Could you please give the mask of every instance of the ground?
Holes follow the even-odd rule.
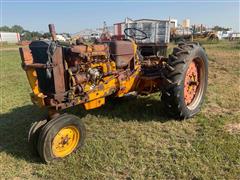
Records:
[[[99,179],[143,179],[147,178],[160,179],[240,179],[240,97],[239,79],[240,71],[240,43],[224,41],[219,43],[203,43],[209,58],[209,85],[202,111],[194,118],[182,121],[177,121],[168,117],[164,111],[160,102],[159,94],[139,98],[128,97],[117,100],[108,101],[106,105],[98,109],[85,112],[80,105],[67,111],[81,117],[86,125],[87,135],[85,146],[80,150],[61,161],[54,162],[47,165],[41,162],[39,158],[30,153],[27,143],[27,136],[31,123],[44,117],[46,112],[33,105],[30,101],[29,94],[30,90],[25,73],[21,68],[19,53],[15,46],[1,48],[0,84],[1,92],[0,149],[0,179],[7,178],[20,179],[24,178],[37,179],[72,179],[76,178]]]

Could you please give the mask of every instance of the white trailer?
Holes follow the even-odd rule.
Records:
[[[126,23],[125,26],[127,28],[136,28],[141,30],[147,34],[147,38],[143,40],[136,40],[137,43],[145,43],[143,44],[150,43],[156,43],[165,44],[169,43],[170,39],[170,20],[164,20],[146,19],[140,19],[129,23]],[[127,36],[126,38],[128,38]]]
[[[0,32],[0,42],[3,43],[1,42],[14,43],[18,43],[20,40],[20,35],[19,33],[11,32]]]

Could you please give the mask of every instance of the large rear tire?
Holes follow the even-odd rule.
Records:
[[[206,54],[203,48],[197,43],[181,43],[177,47],[173,49],[173,53],[169,57],[168,64],[172,68],[167,67],[164,71],[164,75],[166,82],[168,82],[162,93],[162,97],[161,98],[166,108],[168,113],[169,113],[176,118],[180,119],[184,119],[189,118],[193,116],[199,112],[206,92],[207,87],[208,75],[208,59]]]
[[[46,124],[42,129],[39,136],[38,143],[38,150],[39,154],[43,161],[47,163],[51,162],[52,160],[57,159],[63,158],[67,156],[78,149],[79,148],[83,146],[86,134],[85,126],[84,125],[82,121],[76,116],[68,114],[63,114],[53,119]]]

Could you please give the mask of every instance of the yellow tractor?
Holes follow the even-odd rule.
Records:
[[[28,47],[23,47],[19,49],[22,61],[22,67],[26,72],[27,77],[32,90],[31,97],[32,102],[42,108],[46,108],[48,112],[46,119],[33,123],[29,131],[28,141],[35,152],[47,163],[55,159],[63,158],[75,151],[79,148],[83,146],[86,133],[85,126],[78,116],[60,112],[64,109],[81,104],[87,110],[97,108],[104,105],[107,97],[121,97],[133,92],[138,95],[144,95],[157,92],[161,92],[161,100],[165,106],[167,112],[177,119],[185,119],[193,116],[200,111],[200,108],[203,101],[207,86],[208,72],[208,58],[203,48],[197,42],[185,43],[180,43],[167,58],[158,54],[152,55],[142,55],[136,41],[148,38],[145,32],[136,28],[125,28],[126,40],[116,40],[94,44],[88,44],[80,43],[73,45],[62,44],[56,40],[56,33],[53,25],[49,25],[50,32],[52,35],[52,40],[46,40],[32,41]]]

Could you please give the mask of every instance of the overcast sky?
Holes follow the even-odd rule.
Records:
[[[204,0],[184,0],[186,1],[168,0],[161,1],[153,0],[138,0],[122,0],[112,1],[106,0],[102,1],[92,0],[69,0],[71,1],[63,0],[42,0],[44,1],[36,0],[1,0],[1,26],[5,25],[10,26],[17,24],[22,26],[26,29],[40,31],[48,31],[47,25],[50,23],[54,23],[56,27],[57,32],[65,32],[74,33],[86,28],[94,28],[103,26],[103,21],[107,21],[107,25],[111,25],[117,22],[121,22],[127,17],[134,19],[146,18],[163,19],[168,19],[170,16],[177,19],[180,24],[184,18],[189,18],[191,23],[192,24],[204,24],[210,26],[218,25],[226,27],[231,27],[236,31],[240,31],[239,23],[240,19],[239,10],[240,12],[240,4],[239,0],[230,1],[232,0],[211,0],[211,2]]]

